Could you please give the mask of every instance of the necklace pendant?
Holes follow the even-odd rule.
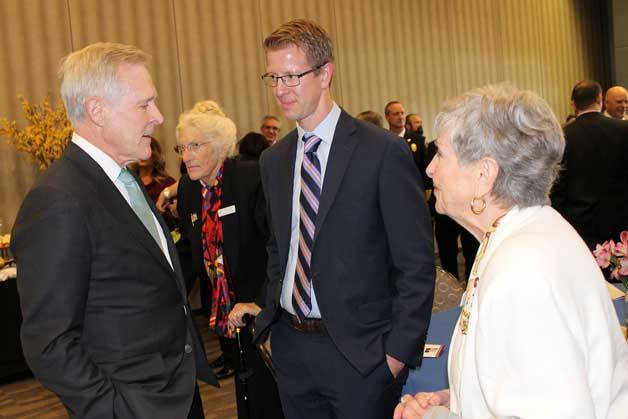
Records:
[[[468,331],[468,326],[469,322],[470,312],[465,309],[464,309],[461,316],[460,324],[460,328],[461,332],[463,335],[467,335]]]

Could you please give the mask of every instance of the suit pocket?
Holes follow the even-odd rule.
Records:
[[[358,310],[360,320],[366,324],[369,324],[384,321],[389,321],[392,316],[392,298],[387,298],[382,300],[373,301],[361,304]]]
[[[98,363],[98,366],[113,380],[125,383],[139,383],[152,381],[165,373],[165,365],[162,357],[160,353],[153,353],[151,354],[144,354],[113,361]]]

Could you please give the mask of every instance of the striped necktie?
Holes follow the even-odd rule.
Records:
[[[311,296],[311,252],[313,248],[313,241],[321,191],[321,168],[316,152],[322,140],[312,133],[305,133],[302,138],[304,142],[304,153],[301,171],[300,216],[300,236],[298,244],[298,254],[292,299],[293,307],[299,320],[305,319],[310,313],[312,309]]]
[[[156,223],[149,205],[134,176],[129,171],[127,168],[123,168],[117,178],[124,184],[129,196],[129,204],[135,213],[159,246],[163,250],[161,240],[157,229],[160,228]]]

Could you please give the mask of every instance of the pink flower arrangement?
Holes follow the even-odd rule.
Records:
[[[597,244],[593,253],[599,266],[602,268],[611,268],[611,277],[620,280],[628,290],[628,231],[622,231],[620,235],[620,241],[616,243],[612,240],[606,241],[602,244]]]

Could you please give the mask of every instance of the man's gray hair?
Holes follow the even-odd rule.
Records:
[[[82,49],[72,53],[63,59],[59,69],[59,75],[62,80],[61,85],[61,95],[70,121],[75,124],[83,119],[85,112],[85,100],[90,96],[98,96],[114,102],[122,93],[117,78],[120,65],[125,64],[136,64],[145,65],[148,59],[147,54],[133,46],[115,43],[108,43],[100,42],[89,45]]]
[[[477,88],[446,102],[436,118],[435,129],[438,136],[448,132],[453,147],[462,165],[476,162],[487,156],[495,159],[499,166],[499,170],[492,193],[494,198],[508,207],[516,205],[522,208],[530,206],[548,204],[551,187],[558,173],[565,146],[565,141],[561,127],[549,105],[539,96],[532,92],[518,89],[508,84],[499,84]]]

